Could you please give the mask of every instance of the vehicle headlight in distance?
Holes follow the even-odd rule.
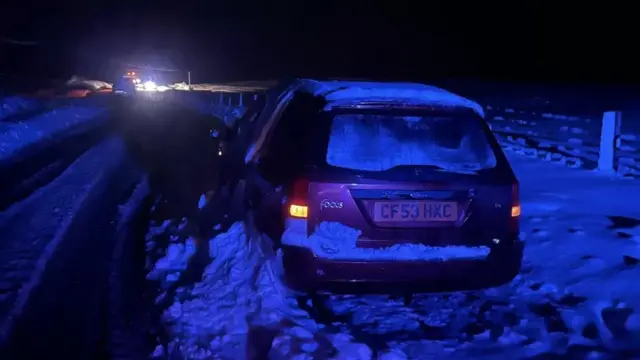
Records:
[[[152,81],[148,81],[144,83],[144,86],[145,90],[150,91],[155,91],[157,89],[157,85]]]

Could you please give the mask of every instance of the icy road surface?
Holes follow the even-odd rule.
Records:
[[[163,296],[172,296],[163,317],[173,342],[157,348],[155,354],[180,351],[190,359],[245,359],[257,354],[267,354],[270,359],[416,359],[627,358],[640,358],[640,291],[636,285],[640,275],[640,182],[590,171],[575,169],[533,158],[508,150],[508,155],[521,183],[522,215],[521,226],[527,242],[522,272],[511,284],[488,290],[463,293],[417,295],[408,307],[402,299],[385,296],[327,296],[324,307],[311,308],[309,299],[294,296],[279,281],[279,257],[265,250],[264,241],[241,222],[236,223],[209,241],[210,263],[199,283],[185,285]],[[175,282],[193,253],[194,240],[171,234],[172,248],[153,268],[152,277],[167,283]],[[153,249],[158,234],[179,233],[172,224],[156,226],[149,236],[149,249]]]

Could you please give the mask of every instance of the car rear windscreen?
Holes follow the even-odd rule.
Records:
[[[442,115],[425,114],[414,116],[403,116],[391,114],[353,113],[340,113],[333,117],[326,157],[327,164],[335,167],[365,171],[384,171],[399,166],[435,166],[445,171],[460,172],[471,172],[496,167],[497,161],[482,123],[483,120],[471,114],[452,114]]]

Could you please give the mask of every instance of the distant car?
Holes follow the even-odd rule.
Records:
[[[286,282],[295,289],[306,291],[451,291],[496,286],[510,281],[518,274],[523,256],[523,243],[519,237],[519,214],[518,182],[506,158],[484,119],[483,109],[476,103],[441,89],[423,84],[296,80],[258,120],[246,157],[246,174],[235,192],[233,203],[251,214],[256,228],[282,250]]]
[[[136,86],[140,81],[135,75],[135,73],[128,72],[115,81],[112,87],[113,94],[118,95],[127,95],[129,96],[134,94],[136,90]]]

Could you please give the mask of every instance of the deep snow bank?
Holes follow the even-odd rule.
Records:
[[[307,313],[299,308],[295,296],[281,282],[281,260],[279,255],[263,249],[270,249],[269,240],[259,236],[249,236],[244,223],[236,222],[229,229],[209,241],[209,254],[211,261],[204,272],[202,280],[191,287],[177,290],[173,303],[164,313],[164,320],[173,339],[169,346],[169,352],[179,351],[188,359],[247,359],[266,354],[272,359],[311,358],[371,359],[371,351],[367,346],[353,343],[350,335],[332,333],[311,319]]]

